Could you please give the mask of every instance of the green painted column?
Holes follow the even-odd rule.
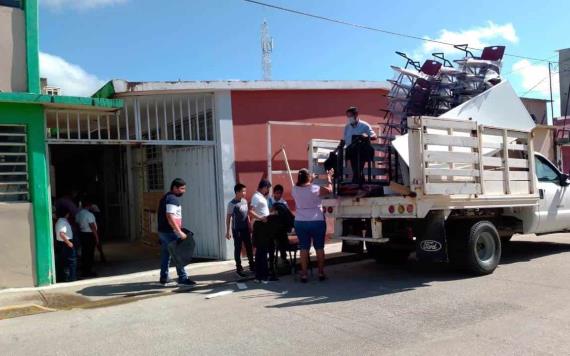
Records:
[[[26,33],[27,80],[28,92],[33,93],[40,94],[41,92],[39,64],[39,30],[38,7],[38,0],[24,0],[24,4],[23,8],[25,13]]]
[[[35,284],[40,286],[55,283],[53,256],[53,247],[51,213],[51,195],[50,197],[48,166],[44,133],[44,110],[42,105],[36,104],[12,103],[0,103],[0,124],[10,124],[27,125],[27,139],[29,186],[34,225],[33,231],[34,235],[34,254],[33,259],[35,263]]]

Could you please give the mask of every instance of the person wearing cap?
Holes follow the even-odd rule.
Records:
[[[350,161],[353,174],[352,182],[358,184],[362,184],[364,175],[363,174],[365,163],[371,159],[374,153],[374,150],[369,141],[376,140],[377,136],[370,124],[365,121],[359,119],[358,109],[355,107],[349,107],[346,111],[347,123],[344,129],[343,141],[342,139],[341,144],[346,150],[346,159]],[[354,140],[361,137],[365,140]]]
[[[268,218],[270,213],[267,197],[272,184],[267,179],[263,179],[259,182],[257,191],[252,195],[251,204],[249,212],[253,223],[253,241],[255,248],[255,282],[259,282],[267,283],[269,277],[268,256],[269,249],[272,237],[271,226],[268,222]]]
[[[292,195],[295,201],[296,211],[294,227],[298,238],[301,257],[301,272],[300,279],[302,283],[307,283],[307,273],[309,258],[309,251],[312,244],[316,252],[319,277],[319,281],[323,281],[327,278],[324,272],[324,264],[325,260],[324,249],[326,230],[326,223],[322,207],[322,197],[331,194],[332,190],[332,178],[334,174],[334,169],[327,171],[327,184],[323,186],[313,184],[313,175],[306,169],[301,169],[298,174],[297,182],[292,191]]]

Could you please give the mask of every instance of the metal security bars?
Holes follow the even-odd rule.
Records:
[[[26,127],[21,125],[0,125],[0,202],[10,202],[29,201],[28,179],[27,148]]]
[[[144,165],[146,174],[146,191],[163,191],[164,189],[163,171],[162,152],[161,147],[156,145],[150,145],[145,147],[145,161]]]
[[[47,129],[46,133],[48,142],[57,143],[88,143],[111,144],[133,143],[148,144],[195,145],[214,144],[214,97],[211,93],[193,94],[151,95],[124,98],[124,109],[115,112],[75,111],[52,109],[48,110],[46,116]]]

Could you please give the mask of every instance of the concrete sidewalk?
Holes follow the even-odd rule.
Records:
[[[43,287],[7,289],[0,290],[0,320],[9,318],[46,312],[76,308],[94,308],[126,303],[138,300],[187,291],[191,289],[210,289],[223,284],[234,284],[241,279],[235,274],[235,266],[234,261],[217,261],[192,264],[186,267],[189,276],[199,284],[193,287],[178,287],[175,283],[165,287],[158,283],[159,275],[159,269],[145,272],[135,273],[112,277],[98,278],[54,285]],[[333,242],[325,246],[327,262],[330,265],[363,259],[363,255],[341,253],[341,242]],[[170,273],[171,278],[176,276],[175,268],[171,268]]]

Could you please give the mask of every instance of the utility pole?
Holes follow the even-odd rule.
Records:
[[[552,124],[554,124],[554,120],[553,103],[552,81],[551,67],[551,63],[552,62],[548,61],[549,80],[550,90],[550,97],[551,115],[551,120]],[[547,123],[548,125],[548,122]]]
[[[261,27],[261,40],[262,58],[262,62],[263,80],[267,81],[271,80],[272,65],[271,56],[273,49],[273,40],[270,36],[267,21],[264,21]]]

